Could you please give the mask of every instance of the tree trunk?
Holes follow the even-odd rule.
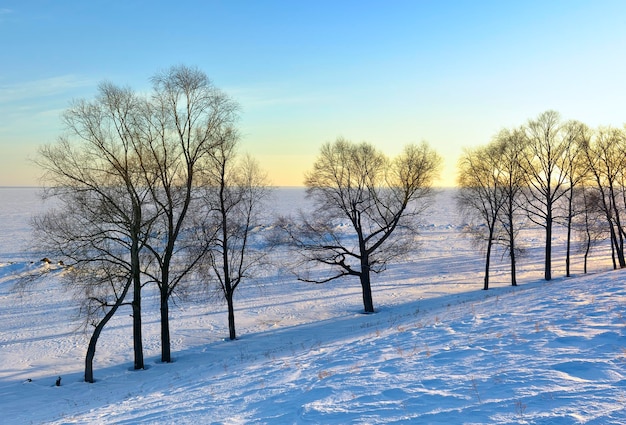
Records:
[[[612,259],[614,271],[615,270],[617,269],[616,256],[616,250],[618,250],[617,241],[614,228],[612,222],[609,221],[611,245]]]
[[[615,248],[613,239],[612,238],[610,243],[611,245],[611,256],[612,260],[613,268],[615,271],[617,269],[616,256],[615,252]]]
[[[570,271],[571,257],[571,235],[572,231],[571,226],[571,217],[568,221],[567,231],[566,252],[566,277],[570,277],[571,275]]]
[[[512,197],[509,197],[509,206],[508,217],[509,227],[508,231],[509,243],[509,250],[511,273],[511,286],[517,286],[516,273],[516,266],[515,243],[514,219],[513,214],[513,204]]]
[[[232,291],[227,294],[228,315],[229,335],[230,340],[235,340],[236,338],[235,320],[234,309],[234,294]]]
[[[132,313],[133,321],[133,335],[134,357],[134,370],[144,369],[143,345],[142,340],[141,294],[141,288],[142,290],[139,253],[139,225],[141,214],[141,210],[139,206],[135,205],[133,214],[135,218],[136,222],[133,228],[132,234],[131,257],[131,274],[133,289]]]
[[[489,279],[490,259],[493,242],[493,224],[489,231],[489,237],[487,247],[486,257],[485,264],[484,285],[483,290],[488,290],[489,288]]]
[[[228,307],[228,315],[229,337],[230,340],[235,340],[236,336],[234,310],[234,292],[233,283],[231,279],[229,250],[230,248],[230,240],[228,232],[228,214],[225,208],[226,201],[224,197],[224,178],[222,175],[222,185],[220,195],[220,203],[222,219],[222,236],[223,246],[222,257],[223,265],[222,269],[224,282],[223,288]]]
[[[144,369],[143,346],[142,343],[142,331],[141,308],[141,303],[140,298],[136,296],[132,303],[133,319],[133,335],[134,357],[134,369],[138,370],[140,369]]]
[[[620,268],[626,268],[626,261],[624,255],[624,236],[623,238],[621,223],[618,206],[614,189],[612,183],[609,188],[610,197],[614,215],[615,225],[617,231],[616,233],[612,226],[612,231],[614,235],[615,240],[615,244],[617,256]]]
[[[134,274],[133,279],[133,299],[132,303],[133,323],[133,335],[134,357],[134,370],[144,369],[143,345],[142,342],[142,328],[141,305],[141,283],[138,269]]]
[[[566,278],[571,276],[570,268],[571,262],[571,240],[572,230],[573,208],[573,190],[570,188],[568,203],[567,233],[566,248]]]
[[[624,255],[624,251],[623,240],[622,238],[617,246],[617,256],[620,268],[625,268],[626,266],[626,260]]]
[[[361,271],[360,271],[359,275],[362,288],[362,294],[365,313],[373,313],[374,311],[371,288],[369,254],[363,238],[360,228],[357,232],[359,240],[360,260]]]
[[[366,251],[362,248],[361,263],[361,271],[359,275],[362,288],[362,292],[364,308],[365,313],[373,313],[374,311],[371,288],[370,274],[369,257]]]
[[[95,356],[96,348],[97,341],[101,332],[105,325],[108,320],[107,316],[110,316],[107,314],[103,320],[98,323],[94,330],[90,339],[85,359],[85,364],[84,381],[90,383],[94,383],[93,368],[93,360]]]
[[[587,270],[588,258],[591,247],[591,239],[589,235],[587,235],[584,257],[584,274],[587,274]]]
[[[374,311],[372,296],[369,270],[369,266],[367,269],[362,271],[360,275],[360,280],[362,288],[363,301],[365,313],[373,313]]]
[[[85,382],[92,383],[94,382],[93,369],[93,360],[95,356],[96,349],[96,345],[101,332],[106,324],[114,314],[117,309],[118,304],[115,305],[96,326],[92,335],[90,339],[86,355],[85,362],[85,371],[84,378]]]
[[[161,291],[160,313],[161,337],[161,361],[164,363],[171,363],[171,344],[170,340],[169,317],[169,307],[167,287],[162,282]]]
[[[84,378],[85,382],[92,383],[94,382],[93,369],[93,360],[95,356],[97,342],[100,335],[105,326],[114,315],[118,309],[122,304],[131,285],[131,281],[129,281],[124,290],[113,306],[111,308],[105,315],[101,321],[97,324],[90,339],[85,359],[85,371]]]
[[[546,230],[545,253],[544,276],[545,281],[551,281],[551,267],[552,245],[552,227],[553,223],[552,216],[551,207],[547,207],[551,209],[548,212],[546,220]]]
[[[510,272],[511,274],[511,286],[517,286],[516,273],[516,265],[515,242],[515,237],[513,229],[513,223],[511,218],[510,224],[509,245],[510,266],[511,270]]]
[[[513,249],[513,247],[511,247],[510,257],[511,261],[511,266],[510,264],[511,270],[511,285],[513,286],[517,286],[516,273],[516,262],[515,253]]]

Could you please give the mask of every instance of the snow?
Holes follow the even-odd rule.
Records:
[[[527,231],[528,256],[520,260],[519,287],[509,287],[506,259],[496,256],[490,291],[482,291],[482,257],[460,233],[450,191],[443,191],[422,226],[422,249],[373,279],[375,314],[363,315],[359,282],[350,279],[322,285],[301,283],[283,269],[270,270],[256,283],[242,286],[236,297],[236,317],[240,339],[228,342],[226,306],[201,293],[197,300],[178,300],[171,310],[173,364],[159,363],[158,295],[152,290],[144,293],[144,342],[147,370],[133,371],[130,310],[121,310],[103,331],[95,357],[95,384],[82,383],[84,357],[88,336],[80,329],[75,302],[54,277],[18,292],[14,290],[17,274],[44,265],[39,261],[45,254],[26,252],[30,215],[42,209],[36,189],[1,189],[0,199],[0,423],[91,424],[199,424],[293,424],[304,423],[339,424],[421,423],[428,424],[572,424],[626,424],[626,289],[621,271],[612,271],[607,245],[596,251],[588,275],[583,275],[580,256],[574,257],[574,278],[564,278],[562,235],[555,237],[554,281],[542,282],[541,233]],[[301,189],[280,189],[273,204],[279,212],[293,212],[303,201]],[[54,385],[60,375],[61,386]]]

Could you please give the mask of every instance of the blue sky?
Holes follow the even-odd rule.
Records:
[[[454,183],[456,161],[463,147],[487,143],[501,128],[517,126],[551,108],[560,112],[564,119],[578,119],[592,126],[605,125],[622,126],[626,121],[626,2],[622,1],[216,1],[0,1],[0,185],[37,185],[40,172],[31,162],[41,144],[54,141],[63,131],[60,115],[73,98],[93,98],[99,82],[106,80],[142,91],[150,89],[149,78],[158,71],[179,64],[196,66],[241,104],[242,149],[257,157],[275,185],[300,185],[321,144],[341,136],[356,141],[369,141],[392,156],[406,144],[426,140],[446,159],[440,185]]]

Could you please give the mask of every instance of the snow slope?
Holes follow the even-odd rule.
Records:
[[[589,275],[562,279],[562,252],[557,249],[553,282],[541,282],[541,250],[530,247],[528,256],[522,260],[519,288],[508,287],[507,265],[496,262],[492,290],[482,292],[482,259],[460,235],[449,192],[443,192],[423,228],[423,250],[374,279],[375,314],[363,315],[358,281],[349,280],[323,285],[303,284],[280,270],[263,277],[259,283],[241,288],[236,300],[239,341],[227,341],[226,307],[203,295],[202,301],[180,301],[171,310],[174,364],[159,363],[158,295],[146,291],[144,341],[148,370],[133,371],[130,311],[122,310],[102,333],[95,360],[96,384],[82,383],[83,361],[87,338],[78,328],[75,304],[54,278],[19,293],[12,290],[17,272],[41,266],[35,254],[23,254],[15,241],[27,238],[27,217],[37,206],[36,192],[22,189],[22,195],[0,188],[0,315],[0,423],[19,424],[117,423],[122,424],[272,423],[370,424],[383,423],[441,423],[626,424],[626,292],[622,272],[611,272],[606,248],[599,250]],[[286,209],[302,200],[298,191],[278,191],[277,209]],[[526,238],[529,245],[541,240],[541,234],[532,233]],[[15,199],[9,212],[5,198]],[[60,375],[62,386],[53,385]],[[576,274],[581,267],[577,257]]]

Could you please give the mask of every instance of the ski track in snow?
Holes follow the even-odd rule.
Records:
[[[198,424],[301,424],[376,424],[380,423],[469,424],[621,424],[626,423],[626,291],[622,272],[611,272],[606,247],[598,250],[590,274],[581,276],[579,256],[575,261],[577,277],[563,278],[561,235],[555,240],[554,281],[541,282],[541,249],[533,248],[520,262],[519,287],[509,287],[506,262],[495,256],[491,291],[482,291],[482,259],[460,234],[448,191],[441,194],[422,231],[423,246],[418,254],[374,277],[373,292],[377,314],[363,315],[359,283],[351,279],[324,285],[302,284],[286,273],[266,276],[260,285],[243,286],[235,299],[239,340],[227,341],[225,305],[208,300],[202,302],[180,301],[171,309],[173,364],[159,363],[158,295],[152,289],[144,292],[144,342],[147,370],[133,372],[130,311],[122,309],[105,329],[99,341],[95,362],[95,385],[82,382],[84,354],[88,337],[78,329],[75,304],[53,278],[21,292],[14,292],[15,274],[40,265],[15,247],[15,237],[28,238],[26,211],[36,210],[35,191],[24,190],[22,204],[17,193],[0,189],[0,196],[12,196],[11,211],[2,203],[0,242],[0,424],[90,424]],[[541,241],[541,234],[527,234],[527,240]],[[289,204],[302,193],[288,191]],[[62,386],[53,386],[57,377],[62,376]]]

